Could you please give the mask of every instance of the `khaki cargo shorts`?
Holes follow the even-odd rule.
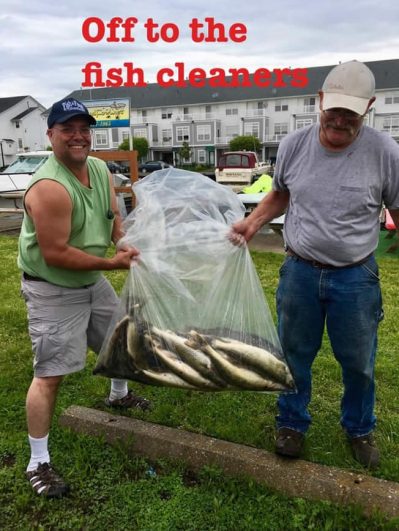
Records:
[[[105,278],[101,277],[99,281],[92,285],[84,288],[66,288],[54,285],[44,281],[32,281],[22,278],[21,291],[27,305],[29,325],[29,334],[32,340],[34,376],[39,377],[64,375],[84,369],[88,347],[99,353],[113,314],[119,304],[119,300],[113,288]]]

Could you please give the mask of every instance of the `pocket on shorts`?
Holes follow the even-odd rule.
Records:
[[[59,327],[57,323],[36,323],[29,325],[29,334],[31,338],[32,345],[32,349],[35,354],[35,363],[45,361],[53,357],[58,355],[61,349],[62,341],[59,332]]]
[[[363,264],[361,266],[364,272],[366,272],[369,277],[373,280],[378,281],[380,280],[379,275],[379,270],[378,265],[375,261],[370,259],[371,260],[369,260]]]

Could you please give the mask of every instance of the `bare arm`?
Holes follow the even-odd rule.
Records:
[[[391,216],[397,230],[398,232],[399,230],[399,210],[389,210],[389,212]]]
[[[69,195],[63,186],[54,181],[42,180],[35,184],[27,193],[25,197],[25,204],[28,213],[31,217],[35,226],[39,246],[47,265],[75,270],[100,270],[129,269],[131,261],[138,253],[137,249],[121,250],[111,258],[103,258],[91,255],[68,244],[71,228],[72,204]]]
[[[289,202],[289,192],[270,191],[266,196],[259,204],[253,212],[246,218],[234,224],[232,227],[235,232],[240,234],[244,237],[246,241],[249,241],[262,226],[275,218],[283,214],[287,207]]]

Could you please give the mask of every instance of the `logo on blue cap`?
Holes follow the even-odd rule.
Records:
[[[96,120],[89,112],[85,105],[79,101],[73,98],[66,98],[53,104],[47,122],[48,127],[51,128],[57,123],[63,123],[70,119],[74,117],[81,116],[87,118],[89,125],[96,125]]]

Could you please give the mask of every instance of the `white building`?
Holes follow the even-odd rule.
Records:
[[[10,164],[15,158],[17,154],[25,151],[44,150],[48,143],[46,140],[46,121],[43,113],[46,108],[31,96],[18,96],[10,97],[0,98],[0,167]]]
[[[229,141],[238,135],[249,134],[257,136],[262,145],[261,157],[265,160],[274,160],[280,140],[291,131],[318,121],[319,113],[319,100],[318,93],[327,74],[334,65],[308,68],[308,85],[304,88],[294,88],[289,85],[277,88],[260,88],[255,86],[248,88],[213,88],[208,85],[203,88],[188,87],[184,88],[167,88],[151,83],[147,87],[86,89],[74,91],[71,96],[84,101],[108,100],[130,98],[131,116],[130,127],[116,128],[95,128],[93,143],[94,149],[115,149],[129,135],[147,138],[150,148],[149,159],[162,160],[172,163],[176,161],[176,154],[184,142],[188,142],[192,152],[191,159],[193,163],[214,165],[220,154],[227,150]],[[374,73],[376,80],[376,100],[370,113],[366,118],[367,124],[391,135],[399,142],[399,59],[366,63]]]

